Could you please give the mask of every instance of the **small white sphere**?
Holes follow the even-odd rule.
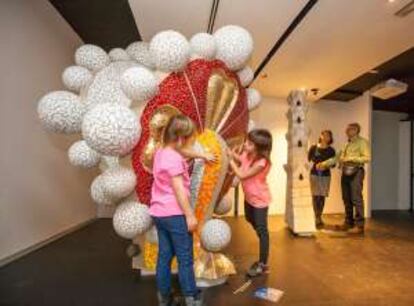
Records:
[[[220,251],[226,247],[230,243],[231,239],[231,230],[229,226],[225,221],[218,219],[211,219],[204,224],[201,233],[201,241],[204,248],[208,251],[212,252],[216,252]]]
[[[138,41],[130,44],[126,49],[126,51],[130,57],[131,58],[150,69],[154,69],[155,68],[155,64],[154,59],[149,49],[149,43],[140,41]]]
[[[72,144],[68,151],[69,160],[72,165],[87,168],[91,168],[99,164],[101,158],[100,154],[91,148],[87,145],[86,141],[82,140],[76,142]]]
[[[108,55],[109,55],[110,59],[112,62],[121,61],[127,61],[131,60],[130,56],[128,54],[124,49],[120,48],[114,48],[112,49],[111,49]]]
[[[257,108],[260,104],[261,100],[261,96],[260,92],[253,88],[249,88],[247,89],[246,90],[247,102],[249,111],[251,111]]]
[[[103,184],[102,175],[98,175],[93,181],[90,188],[90,193],[93,200],[96,204],[101,205],[111,205],[113,204],[113,200],[106,195],[105,192],[104,186]]]
[[[128,239],[132,239],[139,235],[144,233],[150,228],[152,224],[152,220],[147,206],[134,201],[128,201],[119,205],[116,210],[113,217],[113,225],[115,230],[118,235],[124,238]]]
[[[81,89],[86,86],[91,82],[92,78],[93,77],[91,72],[87,69],[83,67],[79,66],[70,66],[65,69],[62,75],[62,80],[64,84],[68,89],[76,92],[80,92]]]
[[[223,61],[228,67],[230,69],[234,71],[242,69],[245,65],[249,59],[252,53],[253,49],[253,40],[249,32],[243,28],[233,25],[229,25],[221,28],[214,33],[214,37],[216,41],[217,49],[216,58]]]
[[[102,180],[104,188],[105,193],[109,198],[116,199],[121,199],[127,197],[134,189],[136,185],[136,178],[135,174],[133,170],[122,167],[118,167],[114,168],[110,168],[102,174]]]
[[[95,45],[85,44],[77,49],[75,53],[75,63],[80,66],[82,66],[92,71],[92,72],[96,72],[100,70],[106,66],[110,63],[110,59],[107,53],[101,48]]]
[[[67,134],[80,132],[82,119],[85,108],[78,96],[71,92],[63,91],[55,91],[45,95],[45,96],[41,98],[38,104],[37,110],[40,121],[44,128],[49,131],[59,133],[63,133]]]
[[[158,90],[158,80],[151,71],[143,67],[133,67],[128,69],[122,74],[121,79],[121,87],[127,97],[133,100],[138,101],[144,101],[150,99],[157,94]]]
[[[153,244],[158,244],[158,235],[157,230],[155,226],[152,226],[145,234],[146,241]]]
[[[244,87],[248,86],[252,81],[254,77],[254,71],[248,66],[245,67],[237,72],[241,85]]]
[[[198,33],[191,38],[190,43],[192,53],[197,55],[201,57],[202,58],[210,60],[214,58],[216,53],[216,43],[214,38],[211,34],[205,33]]]
[[[215,208],[214,211],[217,215],[225,215],[231,211],[232,207],[232,202],[230,198],[228,197],[224,197],[218,204]]]
[[[180,71],[184,69],[189,59],[190,53],[190,46],[186,38],[181,34],[177,32],[169,30],[170,31],[164,31],[159,33],[153,37],[150,43],[150,51],[154,58],[156,67],[160,70],[165,72]]]
[[[122,105],[106,103],[97,105],[85,114],[82,124],[82,131],[83,137],[91,148],[92,148],[104,155],[109,155],[113,156],[118,155],[123,156],[129,153],[134,147],[138,141],[141,129],[138,119],[134,112],[127,107]]]
[[[249,119],[248,124],[248,132],[249,132],[255,129],[256,127],[256,125],[254,121],[255,120]]]

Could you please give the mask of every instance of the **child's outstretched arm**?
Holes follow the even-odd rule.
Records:
[[[184,212],[189,232],[192,232],[196,230],[197,226],[197,220],[195,216],[184,187],[184,184],[182,175],[172,176],[172,186],[176,197],[179,204]]]
[[[213,154],[209,152],[197,152],[193,150],[190,148],[183,148],[179,149],[179,151],[185,158],[196,159],[194,158],[199,158],[209,162],[212,162],[216,161],[216,156]]]
[[[264,169],[264,167],[263,165],[253,164],[253,166],[248,169],[244,171],[238,166],[234,160],[231,160],[230,162],[230,166],[233,171],[237,177],[241,180],[244,180],[254,176]]]

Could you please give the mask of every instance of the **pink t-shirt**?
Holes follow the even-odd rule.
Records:
[[[258,173],[254,176],[241,181],[242,186],[245,196],[245,200],[254,207],[259,208],[263,208],[268,207],[271,201],[271,196],[269,188],[267,181],[267,176],[270,170],[270,163],[266,159],[262,158],[254,162],[255,165],[260,165],[264,167],[263,170]],[[248,170],[253,165],[252,160],[248,157],[247,153],[241,153],[241,170],[244,172]]]
[[[165,217],[178,215],[182,215],[184,214],[176,198],[172,185],[172,177],[182,175],[183,177],[184,187],[189,197],[190,193],[190,181],[188,164],[182,155],[172,148],[161,148],[156,151],[153,162],[153,173],[154,179],[152,187],[152,193],[150,206],[149,210],[151,215],[157,217]]]

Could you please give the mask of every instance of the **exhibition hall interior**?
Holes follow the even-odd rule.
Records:
[[[0,2],[1,64],[3,71],[0,83],[0,306],[129,305],[151,306],[186,305],[246,305],[327,306],[414,305],[414,0],[4,0]]]

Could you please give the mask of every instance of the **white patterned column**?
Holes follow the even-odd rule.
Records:
[[[306,97],[306,92],[301,90],[295,90],[288,95],[289,110],[287,114],[289,123],[286,136],[288,143],[288,156],[285,168],[287,175],[286,204],[286,211],[285,218],[289,227],[295,234],[302,235],[310,235],[316,231],[315,224],[310,187],[309,175],[310,165],[307,159],[308,139],[310,131],[307,125],[306,117],[308,108]]]

